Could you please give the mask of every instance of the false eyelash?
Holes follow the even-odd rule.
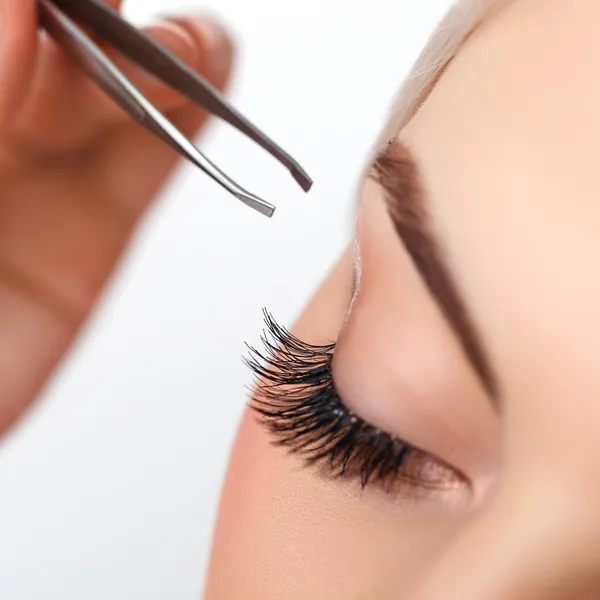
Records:
[[[254,373],[257,380],[257,390],[250,404],[273,435],[275,444],[285,447],[292,453],[303,456],[307,464],[325,467],[332,477],[358,477],[363,488],[370,482],[376,482],[390,492],[400,482],[423,488],[439,487],[439,469],[431,468],[431,463],[436,461],[425,453],[395,437],[365,422],[345,406],[336,391],[332,375],[332,361],[336,344],[315,345],[304,342],[279,325],[268,312],[263,310],[266,328],[261,337],[264,348],[262,352],[248,345],[249,354],[244,360]]]

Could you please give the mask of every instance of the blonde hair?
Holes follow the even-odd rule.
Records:
[[[432,36],[419,56],[411,72],[399,92],[392,113],[390,126],[397,132],[410,122],[428,97],[445,71],[467,39],[476,31],[496,17],[507,6],[516,0],[461,0],[454,4]]]

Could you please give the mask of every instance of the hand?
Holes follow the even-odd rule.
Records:
[[[0,434],[16,419],[39,392],[85,320],[130,237],[137,222],[177,162],[177,154],[134,122],[71,64],[50,39],[42,39],[38,31],[35,0],[0,0]],[[213,21],[177,18],[149,28],[150,33],[219,88],[225,87],[232,61],[232,44],[223,32]],[[193,136],[207,119],[205,113],[107,48],[107,53],[145,94],[188,136]],[[107,0],[115,8],[123,0]]]

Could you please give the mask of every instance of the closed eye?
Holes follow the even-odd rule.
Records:
[[[306,464],[323,468],[330,477],[357,479],[363,488],[370,484],[378,485],[388,492],[433,492],[447,490],[465,481],[464,476],[442,461],[394,436],[366,422],[346,407],[336,390],[332,374],[332,362],[336,344],[314,345],[304,342],[276,323],[272,316],[265,311],[266,330],[262,338],[264,346],[262,351],[251,347],[246,362],[256,375],[258,386],[251,405],[273,437],[274,443],[304,458]]]

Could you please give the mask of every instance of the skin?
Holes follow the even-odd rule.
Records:
[[[335,365],[336,383],[354,411],[427,451],[464,475],[464,482],[425,494],[403,492],[392,496],[373,486],[362,491],[356,481],[332,481],[271,446],[266,430],[248,412],[241,426],[224,492],[207,592],[208,600],[328,599],[489,600],[597,598],[600,592],[600,402],[600,322],[596,313],[600,302],[600,210],[597,159],[600,136],[597,26],[600,8],[595,0],[521,0],[469,40],[411,124],[399,134],[418,160],[428,193],[428,207],[448,260],[502,386],[498,406],[493,408],[396,236],[377,185],[366,183],[356,231],[360,279],[353,299],[353,252],[346,252],[294,329],[306,341],[340,338]],[[0,357],[0,430],[6,430],[34,399],[84,322],[142,214],[175,164],[175,153],[128,121],[36,34],[34,0],[0,0]],[[181,20],[154,28],[152,32],[219,86],[224,86],[231,61],[231,44],[214,23]],[[131,71],[138,85],[190,136],[201,126],[206,116],[151,80]],[[120,168],[121,155],[128,156],[127,172]]]
[[[16,421],[44,385],[89,314],[141,217],[178,161],[176,153],[132,121],[67,60],[50,39],[41,40],[37,30],[36,0],[0,0],[0,434]],[[152,26],[148,32],[209,79],[219,89],[226,85],[232,62],[232,44],[221,28],[214,21],[181,17]],[[106,51],[136,84],[188,137],[197,134],[206,120],[205,113],[110,50]],[[117,9],[121,0],[112,0],[106,3]],[[127,156],[127,169],[123,168],[123,156]]]
[[[358,287],[352,299],[353,251],[347,251],[311,302],[293,331],[303,340],[316,343],[339,337],[334,364],[335,381],[345,403],[357,414],[433,454],[464,475],[465,483],[429,494],[388,494],[372,485],[362,492],[357,481],[333,481],[272,445],[268,432],[249,411],[241,424],[223,494],[206,597],[210,600],[295,599],[521,600],[590,599],[600,596],[600,214],[598,164],[600,133],[600,47],[597,34],[600,6],[595,0],[520,0],[469,39],[414,119],[398,135],[416,157],[427,192],[428,209],[448,263],[480,335],[501,387],[496,404],[487,396],[395,233],[377,184],[365,184],[356,230]]]

